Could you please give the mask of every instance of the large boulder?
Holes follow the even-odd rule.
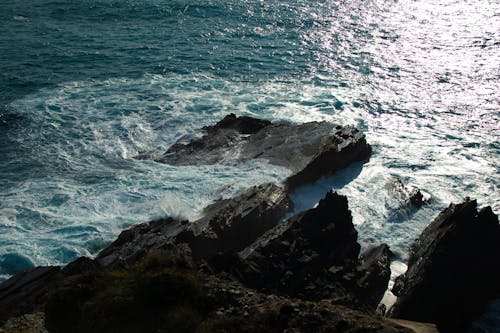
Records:
[[[292,171],[292,175],[286,180],[286,185],[291,189],[301,185],[313,182],[319,178],[330,174],[349,165],[350,163],[368,158],[371,153],[371,148],[367,143],[364,135],[355,128],[350,126],[341,126],[326,122],[313,122],[301,124],[293,124],[275,123],[250,117],[239,117],[231,113],[214,126],[203,128],[204,135],[187,143],[178,142],[171,147],[161,156],[155,159],[159,162],[174,165],[198,165],[219,163],[227,160],[242,162],[254,159],[265,159],[271,164],[287,168]],[[148,158],[145,154],[136,158]]]
[[[411,248],[407,272],[398,280],[396,292],[399,296],[392,310],[392,317],[436,323],[441,332],[464,332],[474,318],[478,317],[489,300],[500,296],[500,228],[497,217],[488,206],[478,211],[476,201],[468,199],[460,204],[452,204],[439,215],[423,232]]]

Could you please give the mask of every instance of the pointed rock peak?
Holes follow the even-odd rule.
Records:
[[[317,224],[330,224],[332,223],[339,227],[339,225],[346,225],[354,230],[351,213],[349,209],[347,197],[330,190],[323,199],[321,199],[316,207],[306,212],[302,220],[303,221],[313,221]]]
[[[329,190],[331,191],[328,191],[324,198],[319,201],[317,208],[320,209],[328,208],[329,209],[334,208],[332,207],[339,208],[348,209],[348,201],[346,196],[338,194],[339,193],[332,191],[334,190]]]
[[[489,225],[499,227],[499,224],[498,217],[493,211],[490,205],[481,209],[478,214],[478,222],[483,224],[484,225]]]

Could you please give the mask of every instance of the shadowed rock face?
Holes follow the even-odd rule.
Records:
[[[239,283],[220,276],[201,274],[195,271],[170,252],[162,251],[150,254],[137,262],[127,270],[116,270],[96,267],[92,270],[72,276],[60,282],[53,290],[45,307],[45,325],[52,333],[123,332],[129,333],[178,332],[298,332],[339,332],[408,333],[412,331],[383,318],[373,316],[338,305],[326,300],[312,302],[262,293],[248,288]]]
[[[364,259],[358,260],[360,247],[357,241],[357,233],[354,228],[346,197],[330,192],[319,203],[317,207],[296,215],[272,229],[243,251],[238,256],[214,258],[212,262],[216,270],[229,271],[239,280],[250,287],[267,292],[304,299],[315,300],[328,298],[342,304],[347,304],[371,311],[375,309],[386,288],[390,276],[389,261],[390,252],[387,245],[367,252]]]
[[[192,223],[185,221],[179,221],[169,218],[138,225],[122,232],[116,241],[98,255],[97,259],[105,266],[127,265],[138,260],[148,252],[153,250],[180,248],[183,243],[188,249],[181,249],[181,252],[187,250],[194,259],[201,259],[208,258],[219,252],[235,252],[243,249],[268,230],[275,226],[279,220],[292,206],[291,200],[282,188],[274,184],[269,183],[250,188],[235,198],[219,201],[207,207],[204,212],[204,217]]]
[[[381,244],[381,245],[370,248],[363,253],[360,258],[357,270],[357,289],[358,298],[362,299],[371,309],[376,309],[386,290],[391,273],[390,266],[391,259],[393,255],[387,244]]]
[[[197,265],[206,261],[208,266],[201,265],[211,271],[230,273],[247,286],[268,292],[305,299],[316,300],[327,298],[335,299],[337,303],[349,305],[369,311],[374,311],[387,286],[389,275],[389,251],[386,245],[367,252],[360,261],[358,257],[360,249],[346,198],[330,191],[319,203],[317,207],[295,216],[278,225],[279,218],[292,206],[288,197],[281,187],[271,184],[265,184],[251,188],[236,198],[220,201],[206,208],[206,216],[192,224],[167,219],[140,225],[124,231],[112,245],[100,253],[97,260],[106,267],[129,267],[151,251],[167,250],[188,261],[192,258]]]
[[[348,126],[344,127],[326,122],[314,122],[295,125],[271,122],[249,117],[237,117],[233,114],[227,116],[216,125],[204,128],[204,136],[186,144],[177,143],[155,161],[173,165],[198,165],[219,163],[228,160],[242,162],[254,159],[265,159],[271,164],[284,167],[292,171],[292,175],[286,181],[286,185],[291,189],[301,185],[313,182],[319,178],[325,176],[345,167],[353,162],[363,160],[369,157],[371,153],[371,148],[366,142],[364,135],[353,127]],[[144,155],[137,158],[146,158]]]
[[[117,239],[108,247],[100,252],[96,259],[102,265],[108,267],[126,267],[142,258],[149,252],[156,250],[170,250],[176,252],[179,256],[183,256],[182,252],[187,251],[189,256],[189,250],[175,245],[175,236],[187,228],[189,221],[178,221],[171,218],[167,218],[137,225],[120,233]]]
[[[392,317],[436,323],[441,332],[464,332],[471,321],[479,315],[488,300],[500,297],[500,228],[497,217],[488,206],[478,212],[476,201],[467,200],[459,205],[452,204],[437,217],[423,232],[411,248],[408,270],[398,281],[396,293],[400,296],[392,310]]]

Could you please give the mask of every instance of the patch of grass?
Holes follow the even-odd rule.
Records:
[[[46,325],[51,333],[65,332],[123,332],[194,332],[203,317],[201,283],[196,273],[188,269],[184,261],[168,253],[155,252],[145,258],[129,270],[109,270],[101,269],[68,277],[61,282],[51,296],[46,307]]]

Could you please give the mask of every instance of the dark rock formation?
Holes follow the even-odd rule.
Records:
[[[296,215],[269,231],[236,257],[227,256],[213,259],[212,263],[216,270],[231,271],[234,276],[248,286],[267,292],[310,300],[333,299],[338,303],[347,304],[372,311],[375,309],[387,286],[390,274],[389,265],[389,251],[387,245],[367,253],[364,260],[358,261],[360,247],[357,241],[357,233],[354,228],[346,197],[330,192],[315,208]]]
[[[128,267],[142,258],[149,252],[156,250],[169,250],[174,251],[180,256],[190,256],[189,249],[185,247],[175,245],[175,238],[179,233],[188,228],[188,221],[178,221],[172,218],[167,218],[137,225],[120,233],[117,239],[108,247],[100,252],[96,259],[101,265],[109,267]]]
[[[366,332],[407,333],[411,331],[386,319],[369,315],[325,301],[311,302],[264,294],[247,288],[236,282],[220,277],[196,273],[183,265],[181,259],[174,260],[175,254],[163,251],[149,254],[127,270],[110,270],[102,268],[98,272],[76,275],[60,283],[54,290],[45,309],[46,326],[51,333],[110,332],[137,333],[162,332],[331,332]]]
[[[169,249],[177,251],[177,255],[191,256],[195,259],[204,259],[212,256],[219,252],[235,252],[243,249],[268,230],[275,226],[283,215],[290,209],[292,204],[288,196],[281,187],[271,183],[252,187],[235,198],[219,201],[205,208],[204,217],[193,223],[186,221],[179,221],[169,218],[138,225],[122,232],[116,241],[98,255],[97,259],[105,266],[125,266],[136,261],[152,250]]]
[[[275,184],[268,183],[251,188],[235,198],[219,201],[205,208],[204,217],[193,223],[192,227],[177,236],[176,243],[189,243],[194,259],[208,258],[220,252],[236,252],[242,250],[267,231],[275,226],[283,215],[292,208],[292,202],[284,190]]]
[[[227,116],[214,126],[204,128],[205,135],[188,143],[176,143],[156,161],[174,165],[194,165],[219,163],[225,160],[235,160],[241,162],[253,159],[264,159],[275,165],[282,166],[291,170],[293,174],[286,181],[287,186],[291,189],[301,185],[313,182],[319,178],[325,176],[345,167],[354,161],[358,161],[368,158],[371,152],[370,146],[366,143],[365,136],[355,128],[349,126],[344,127],[325,122],[314,122],[295,125],[279,123],[273,123],[249,117],[237,117],[233,114]]]
[[[357,269],[358,273],[357,280],[357,288],[354,290],[357,290],[358,298],[362,299],[371,309],[376,309],[386,290],[391,273],[390,266],[392,254],[387,244],[382,244],[367,250],[360,256],[360,263]]]
[[[459,205],[452,204],[437,217],[423,232],[411,248],[408,269],[404,276],[398,280],[396,293],[400,296],[392,310],[392,317],[436,323],[441,332],[464,332],[472,320],[478,316],[488,300],[500,297],[500,228],[497,217],[488,206],[477,212],[477,203],[468,199]]]
[[[52,267],[37,267],[26,271],[22,271],[0,285],[0,323],[11,317],[16,317],[37,310],[37,306],[44,303],[48,292],[48,287],[60,270],[58,266]]]
[[[310,292],[306,292],[307,281],[314,281],[320,272],[333,266],[342,267],[357,260],[360,248],[357,242],[357,233],[353,226],[351,214],[348,209],[346,197],[330,192],[319,203],[317,207],[300,214],[294,216],[273,229],[241,253],[242,264],[237,268],[241,280],[253,287],[285,294],[306,297],[312,296]]]

